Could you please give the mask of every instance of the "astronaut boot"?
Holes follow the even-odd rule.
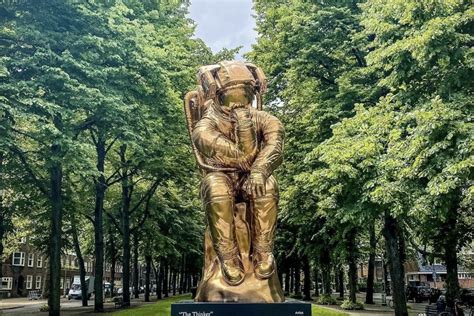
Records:
[[[253,220],[253,253],[252,260],[256,277],[260,279],[268,279],[275,273],[276,267],[274,256],[272,255],[275,230],[276,226],[277,208],[277,198],[269,193],[268,195],[254,199]]]
[[[271,250],[269,251],[264,251],[261,249],[257,249],[259,250],[254,250],[253,258],[254,272],[257,278],[262,279],[268,279],[274,274],[275,270],[275,260]]]
[[[236,286],[240,284],[244,281],[245,275],[243,265],[239,254],[237,248],[234,249],[236,250],[228,253],[223,253],[222,251],[218,251],[217,255],[219,259],[221,267],[221,271],[226,282],[228,284],[232,286]]]
[[[211,237],[216,254],[219,260],[223,276],[225,280],[229,285],[233,286],[241,284],[244,280],[245,275],[243,266],[237,244],[234,225],[234,200],[230,197],[226,196],[224,197],[213,198],[205,204],[206,208]]]

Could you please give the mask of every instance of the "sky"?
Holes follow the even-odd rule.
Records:
[[[242,54],[250,51],[252,45],[256,40],[257,32],[254,30],[255,26],[255,21],[253,17],[252,0],[191,0],[191,5],[189,9],[189,17],[195,21],[197,25],[196,32],[196,37],[203,39],[207,45],[211,48],[214,53],[218,52],[221,48],[234,48],[238,46],[243,46],[237,59],[243,60]]]

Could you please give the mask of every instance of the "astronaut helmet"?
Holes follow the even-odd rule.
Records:
[[[202,89],[205,99],[213,99],[223,106],[227,106],[231,103],[251,103],[256,96],[257,98],[257,106],[259,103],[261,108],[261,96],[266,88],[266,79],[262,70],[258,67],[250,63],[245,63],[241,61],[223,61],[218,64],[205,66],[201,67],[197,75],[198,82]]]

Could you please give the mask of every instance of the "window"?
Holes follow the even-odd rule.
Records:
[[[36,277],[36,281],[35,288],[37,289],[41,289],[41,277],[42,279],[41,275],[37,275]]]
[[[33,253],[29,253],[28,256],[28,267],[33,267],[34,265],[34,255]]]
[[[23,252],[14,252],[13,255],[12,265],[17,266],[24,266],[25,262],[25,253]]]
[[[90,262],[85,261],[84,263],[84,267],[86,272],[92,272],[92,263]]]
[[[27,240],[26,237],[21,237],[20,239],[20,243],[25,244]]]
[[[43,263],[43,259],[41,255],[40,257],[38,254],[37,259],[37,267],[40,268],[41,268]]]
[[[13,279],[12,277],[4,277],[2,278],[1,289],[4,290],[10,290],[12,289],[12,285]]]
[[[33,277],[32,275],[27,275],[26,285],[26,289],[32,289]]]

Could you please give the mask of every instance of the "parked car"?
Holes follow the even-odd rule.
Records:
[[[75,299],[81,299],[82,295],[80,277],[78,276],[74,276],[73,285],[72,283],[71,288],[68,293],[68,300]],[[90,299],[92,294],[94,293],[94,277],[86,276],[85,280],[86,282],[88,292],[87,293],[88,299]]]
[[[422,302],[426,300],[430,300],[431,294],[432,292],[430,287],[429,284],[423,282],[417,281],[410,281],[408,284],[406,291],[407,295],[407,300],[412,300],[415,302]]]

